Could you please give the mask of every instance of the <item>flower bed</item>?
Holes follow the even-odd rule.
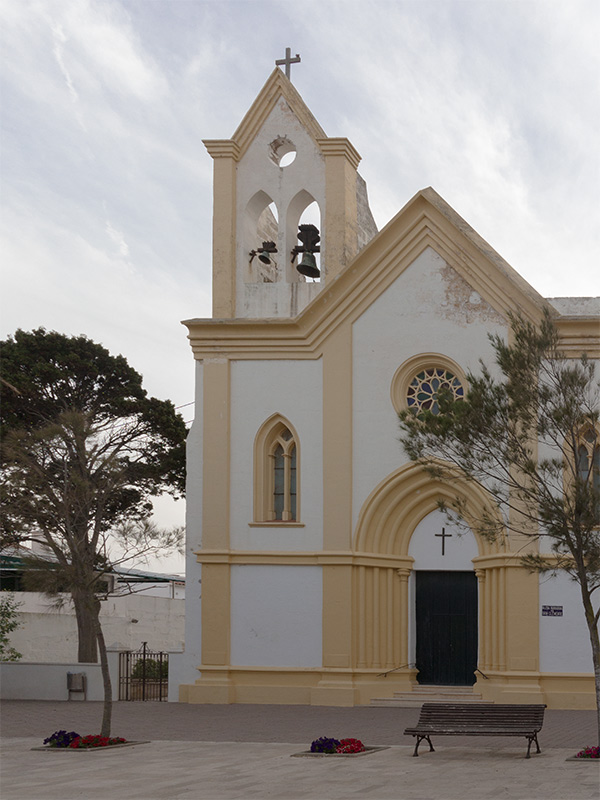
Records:
[[[300,753],[292,754],[295,757],[344,757],[362,755],[366,755],[379,750],[388,749],[384,747],[367,747],[359,740],[354,738],[338,739],[327,737],[321,737],[312,742],[309,751],[304,751]]]
[[[600,759],[600,746],[593,746],[591,747],[587,747],[580,751],[574,756],[568,758],[567,761],[585,761],[596,760]]]
[[[121,737],[106,737],[92,734],[83,736],[74,731],[59,730],[44,740],[44,746],[40,747],[32,748],[32,750],[43,751],[67,752],[68,751],[97,750],[135,745],[140,744],[149,743],[146,741],[128,741]]]
[[[44,740],[44,744],[51,748],[66,748],[79,749],[105,747],[123,744],[127,743],[126,739],[119,737],[106,737],[98,735],[91,735],[82,736],[74,731],[68,732],[63,730],[59,730]]]

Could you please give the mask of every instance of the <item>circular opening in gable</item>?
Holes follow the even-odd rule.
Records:
[[[296,147],[292,141],[286,137],[278,137],[269,144],[269,158],[274,164],[282,168],[290,165],[295,160],[296,154]]]

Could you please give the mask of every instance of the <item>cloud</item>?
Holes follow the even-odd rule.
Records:
[[[119,254],[124,258],[127,259],[129,255],[129,247],[124,238],[123,233],[115,229],[112,225],[109,219],[106,219],[106,232],[113,243],[117,246]]]

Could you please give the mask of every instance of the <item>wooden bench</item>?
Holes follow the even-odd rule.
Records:
[[[516,736],[524,736],[529,740],[526,758],[530,757],[531,744],[535,742],[538,754],[540,751],[537,735],[543,724],[545,705],[515,705],[479,703],[426,703],[422,706],[418,724],[414,727],[405,729],[404,734],[415,736],[417,740],[413,756],[418,756],[419,745],[423,739],[428,740],[430,751],[434,751],[430,737],[432,735]]]

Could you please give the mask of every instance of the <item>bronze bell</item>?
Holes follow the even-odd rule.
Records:
[[[310,252],[304,252],[302,260],[297,266],[297,271],[301,274],[311,278],[316,278],[320,277],[320,271],[316,263],[316,259],[314,254]]]

